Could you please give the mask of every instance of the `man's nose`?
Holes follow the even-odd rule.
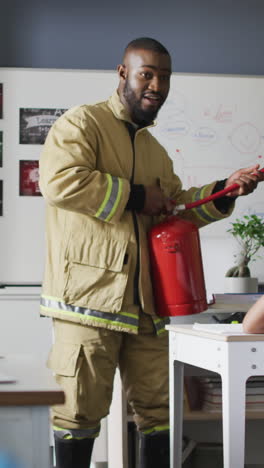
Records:
[[[161,88],[161,84],[159,79],[160,78],[156,76],[154,77],[153,77],[149,83],[148,87],[150,90],[158,92]]]

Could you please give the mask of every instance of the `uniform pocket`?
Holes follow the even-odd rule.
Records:
[[[49,355],[47,363],[47,367],[53,370],[55,374],[65,376],[71,377],[75,376],[77,368],[78,358],[80,354],[81,345],[79,344],[64,343],[60,342],[53,343],[53,345]]]
[[[91,309],[109,312],[117,312],[121,310],[123,299],[128,277],[130,262],[130,256],[128,252],[128,242],[123,240],[105,239],[100,239],[90,238],[82,243],[78,238],[78,242],[72,242],[68,250],[68,270],[64,293],[65,301]]]
[[[128,244],[128,240],[118,240],[110,238],[106,238],[101,236],[94,237],[96,236],[83,237],[81,234],[72,236],[68,249],[67,256],[68,260],[80,264],[87,265],[103,269],[108,269],[112,271],[119,272],[122,270]]]

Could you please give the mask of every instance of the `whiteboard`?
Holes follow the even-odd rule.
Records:
[[[264,77],[257,77],[213,75],[187,75],[173,74],[171,82],[171,90],[167,101],[158,116],[158,124],[152,132],[165,147],[173,160],[175,172],[179,175],[185,188],[202,185],[212,181],[226,178],[237,169],[259,163],[260,167],[264,167]],[[260,184],[254,193],[238,199],[232,216],[216,225],[212,224],[201,230],[202,236],[224,236],[232,221],[236,218],[252,212],[263,217],[264,211],[264,184]]]
[[[199,186],[217,179],[228,177],[235,169],[259,162],[264,166],[264,77],[249,77],[209,75],[172,74],[171,89],[167,101],[158,116],[158,125],[151,131],[165,147],[173,160],[175,171],[181,178],[185,188],[194,185]],[[4,182],[3,207],[3,215],[0,219],[1,240],[0,245],[0,281],[19,282],[41,282],[43,276],[44,254],[44,200],[40,197],[19,197],[19,159],[34,160],[39,158],[42,147],[34,144],[30,145],[19,144],[19,108],[55,108],[62,109],[86,103],[90,104],[107,99],[118,85],[118,79],[116,71],[100,71],[40,69],[2,68],[0,72],[0,83],[3,83],[3,98],[4,102],[3,117],[0,121],[0,129],[3,133],[3,166],[0,170],[0,177]],[[235,213],[228,219],[202,229],[202,236],[224,238],[231,219],[247,213],[264,214],[263,197],[264,183],[252,195],[240,198],[236,204]]]

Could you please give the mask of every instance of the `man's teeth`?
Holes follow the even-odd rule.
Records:
[[[157,96],[152,96],[146,95],[148,96],[144,96],[145,98],[153,100],[159,100],[161,99]]]

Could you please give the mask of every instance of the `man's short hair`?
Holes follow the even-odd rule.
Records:
[[[142,49],[149,50],[170,56],[170,55],[167,49],[158,41],[152,38],[146,37],[141,37],[135,39],[128,43],[128,44],[125,49],[124,54],[125,55],[130,50],[136,49],[137,50]]]

